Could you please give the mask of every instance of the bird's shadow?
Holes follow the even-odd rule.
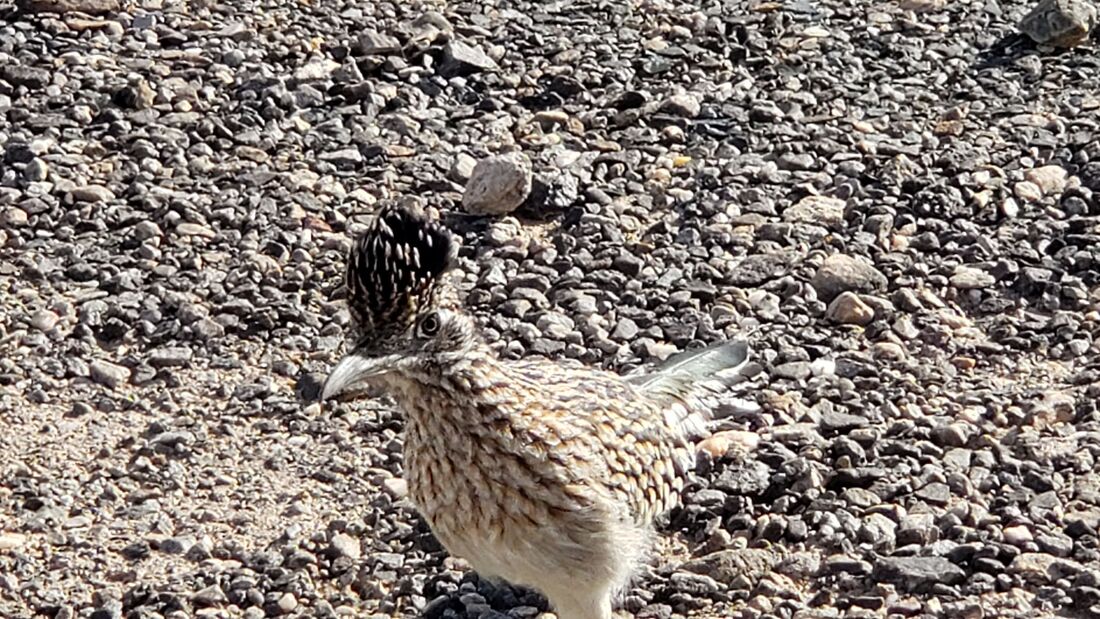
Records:
[[[989,47],[979,53],[972,64],[972,68],[977,71],[1000,67],[1011,64],[1030,54],[1039,53],[1043,56],[1063,56],[1083,53],[1094,54],[1096,50],[1094,46],[1089,44],[1095,42],[1096,36],[1092,37],[1088,43],[1071,48],[1056,48],[1041,46],[1035,42],[1028,36],[1019,32],[1013,32],[1003,36]]]
[[[988,48],[978,54],[972,66],[976,70],[988,69],[1006,65],[1016,61],[1035,49],[1035,43],[1028,37],[1022,33],[1014,32],[1005,35]]]

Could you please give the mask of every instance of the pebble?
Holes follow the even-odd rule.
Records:
[[[60,317],[55,313],[49,310],[38,310],[31,318],[30,323],[32,327],[42,332],[49,332],[58,324]]]
[[[516,152],[489,157],[478,162],[471,175],[463,196],[462,203],[467,212],[477,215],[498,215],[507,214],[517,209],[526,199],[532,189],[532,174],[531,163],[525,154]]]
[[[1023,525],[1016,525],[1003,528],[1003,533],[1005,542],[1018,546],[1032,542],[1034,538],[1029,528]]]
[[[492,71],[498,68],[498,64],[479,47],[457,40],[452,40],[443,47],[443,61],[441,67],[442,73],[447,76],[464,75],[485,71]]]
[[[865,326],[871,323],[874,318],[875,313],[873,308],[862,300],[859,295],[851,292],[843,292],[829,304],[826,314],[829,319],[840,324],[851,324]]]
[[[942,557],[882,557],[875,563],[872,578],[877,581],[893,583],[905,590],[927,590],[932,584],[942,584],[951,585],[959,583],[966,579],[965,571]]]
[[[289,614],[299,607],[299,603],[295,596],[291,593],[287,592],[279,597],[276,604],[279,611],[283,614]]]
[[[71,193],[74,199],[80,202],[98,203],[111,201],[115,199],[114,193],[107,188],[101,185],[87,185],[87,186],[72,188]]]
[[[803,223],[820,225],[828,227],[835,227],[843,225],[844,221],[845,201],[832,197],[816,195],[811,195],[803,198],[798,202],[783,211],[784,220],[797,223]]]
[[[195,593],[192,597],[192,601],[199,606],[219,606],[229,601],[221,587],[217,585],[211,585]]]
[[[754,433],[732,430],[715,433],[705,439],[698,444],[697,448],[707,453],[713,458],[720,458],[730,455],[741,457],[757,448],[759,444],[759,436]]]
[[[1043,193],[1040,187],[1034,183],[1029,181],[1022,181],[1015,184],[1014,189],[1015,196],[1025,202],[1037,202],[1042,199]]]
[[[1057,196],[1062,194],[1067,184],[1067,171],[1060,166],[1054,165],[1048,165],[1028,170],[1024,175],[1026,182],[1030,182],[1038,188],[1043,195],[1050,196]]]
[[[295,79],[301,81],[315,81],[324,80],[330,78],[334,72],[340,68],[340,64],[327,58],[314,59],[300,68],[293,74]]]
[[[175,367],[187,367],[190,363],[193,354],[191,348],[179,347],[165,347],[153,351],[150,355],[148,361],[150,365],[156,368]]]
[[[0,226],[9,227],[20,227],[25,225],[29,222],[29,217],[26,211],[17,207],[9,207],[0,212]]]
[[[132,373],[130,369],[104,360],[93,360],[89,365],[91,379],[95,382],[105,386],[111,389],[116,389],[128,382]]]
[[[355,561],[359,559],[361,555],[361,547],[358,540],[344,533],[339,533],[334,535],[330,543],[330,552],[335,557],[344,557]]]
[[[842,254],[833,254],[827,258],[812,279],[811,283],[822,300],[830,302],[844,292],[872,292],[886,287],[887,281],[886,277],[872,265],[862,259]]]
[[[958,266],[949,281],[952,287],[962,290],[968,290],[988,288],[996,283],[996,278],[992,275],[982,270],[970,267]]]
[[[454,159],[449,172],[449,177],[456,182],[464,184],[469,181],[478,162],[475,158],[466,153],[458,153]]]
[[[41,182],[47,180],[49,173],[49,166],[45,161],[35,156],[27,165],[24,169],[24,176],[28,181],[35,182]]]
[[[52,13],[65,14],[72,13],[99,14],[116,12],[120,10],[120,0],[22,0],[20,6],[25,10],[32,13]]]
[[[18,533],[0,533],[0,552],[8,551],[20,548],[26,543],[26,536]]]
[[[660,103],[659,110],[672,115],[688,118],[695,118],[701,113],[701,103],[697,97],[689,93],[671,95]]]

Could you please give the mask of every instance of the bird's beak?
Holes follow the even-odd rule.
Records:
[[[365,391],[369,386],[370,379],[378,376],[388,371],[387,357],[374,357],[368,356],[361,352],[352,352],[343,358],[329,374],[322,389],[322,400],[330,400],[343,395],[349,395]]]

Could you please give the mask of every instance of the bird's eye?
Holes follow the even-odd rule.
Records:
[[[433,312],[422,319],[419,326],[419,331],[422,337],[431,337],[438,333],[440,326],[440,320],[438,314]]]

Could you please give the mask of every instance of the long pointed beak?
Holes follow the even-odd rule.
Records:
[[[323,387],[321,396],[322,400],[329,400],[340,396],[364,391],[369,387],[367,383],[370,379],[386,372],[388,368],[384,357],[380,358],[368,357],[356,352],[352,352],[343,358],[329,374]]]

